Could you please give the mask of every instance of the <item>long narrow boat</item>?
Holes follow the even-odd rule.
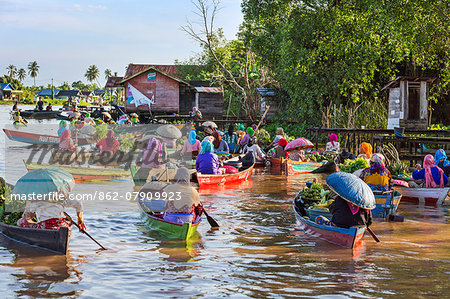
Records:
[[[195,222],[181,224],[173,222],[168,221],[163,219],[163,213],[158,213],[152,214],[146,211],[142,207],[140,202],[139,204],[141,211],[141,215],[146,226],[153,230],[155,230],[167,237],[173,239],[177,239],[186,240],[192,237],[197,230],[199,224],[202,218],[199,216],[193,221]]]
[[[362,238],[367,227],[356,227],[344,228],[332,226],[320,225],[308,219],[304,218],[301,214],[300,209],[296,205],[295,200],[293,203],[293,209],[299,225],[306,233],[335,244],[348,248],[353,248]]]
[[[62,227],[58,230],[44,229],[37,229],[27,228],[11,225],[5,224],[0,221],[0,232],[4,235],[16,241],[24,243],[54,252],[60,254],[66,254],[68,248],[72,226],[68,227]]]
[[[281,169],[281,171],[284,171],[287,176],[292,175],[303,174],[310,173],[326,165],[328,163],[316,162],[303,162],[295,161],[288,159],[274,158],[270,158],[271,167],[277,169]]]
[[[216,175],[206,174],[202,174],[197,172],[197,178],[199,186],[200,187],[215,186],[219,186],[227,184],[235,184],[246,181],[252,173],[254,168],[254,164],[248,168],[242,171],[236,173],[230,174],[220,174]]]
[[[10,130],[6,129],[2,129],[10,140],[32,144],[41,144],[58,145],[60,141],[60,137],[48,135],[32,133],[27,132]],[[78,138],[78,145],[86,145],[91,143],[87,139],[83,138]]]
[[[32,162],[23,161],[28,171],[35,170],[33,169],[52,167],[64,170],[73,175],[74,178],[80,180],[90,180],[94,179],[99,180],[111,180],[126,179],[130,179],[130,173],[129,169],[108,167],[83,167],[67,165],[38,163]]]
[[[165,181],[168,179],[169,181],[174,179],[177,169],[175,168],[170,168],[166,170],[165,168],[138,168],[131,164],[130,169],[131,176],[136,186],[144,185],[147,181],[151,181],[152,177],[154,177],[161,181]]]
[[[23,110],[19,112],[22,117],[28,118],[43,119],[47,119],[56,118],[57,116],[60,112],[51,110],[51,111],[44,110],[40,111],[32,110]]]
[[[429,205],[439,205],[443,204],[445,200],[449,195],[450,187],[438,188],[410,188],[406,187],[394,186],[395,189],[402,194],[402,197],[404,201],[412,202]]]
[[[376,207],[371,211],[374,218],[386,218],[388,215],[396,213],[398,206],[402,198],[402,194],[395,190],[394,189],[393,200],[391,193],[385,194],[375,194]],[[313,222],[317,216],[321,215],[331,220],[332,214],[327,210],[309,208],[306,210],[310,218]]]

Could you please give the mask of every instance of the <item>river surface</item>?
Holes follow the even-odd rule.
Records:
[[[449,213],[446,206],[434,207],[422,206],[402,202],[397,212],[407,219],[403,223],[378,221],[371,227],[382,241],[376,244],[367,233],[359,247],[353,250],[340,247],[307,235],[297,228],[291,204],[291,200],[307,180],[317,179],[323,180],[324,176],[300,176],[288,178],[263,171],[253,175],[249,181],[234,189],[221,189],[199,190],[206,209],[220,224],[220,230],[211,230],[207,221],[203,219],[194,238],[188,242],[168,240],[144,227],[136,202],[123,200],[111,203],[97,202],[85,202],[85,219],[89,233],[110,250],[99,251],[97,245],[74,229],[72,233],[69,253],[65,256],[53,255],[12,241],[4,237],[0,237],[0,289],[4,298],[21,296],[33,298],[38,297],[130,298],[147,297],[267,297],[344,298],[442,298],[450,295],[450,236]],[[24,144],[6,141],[3,131],[0,138],[0,166],[9,183],[13,183],[27,172],[21,160],[27,157],[29,150]],[[77,184],[73,192],[112,191],[131,192],[135,190],[131,179],[104,183]],[[10,106],[0,106],[0,128],[12,122],[9,118]],[[40,122],[49,125],[49,132],[56,129],[57,120]],[[31,120],[29,126],[20,130],[31,130],[35,121]],[[11,147],[7,152],[4,147]]]

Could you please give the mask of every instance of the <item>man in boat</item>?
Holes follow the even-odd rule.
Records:
[[[51,103],[48,103],[47,108],[46,106],[46,111],[52,111],[52,107]]]
[[[443,170],[439,167],[435,165],[435,161],[432,155],[426,155],[423,162],[423,167],[422,170],[420,164],[416,164],[416,170],[412,174],[412,178],[415,180],[421,180],[425,182],[425,188],[442,188],[449,183],[449,178],[445,175]],[[410,187],[418,187],[414,184],[410,184]]]
[[[390,191],[391,187],[391,182],[392,178],[390,173],[388,169],[384,166],[384,160],[381,154],[372,154],[370,161],[370,167],[363,170],[359,177],[374,191]]]
[[[37,106],[37,110],[41,111],[44,110],[44,103],[39,97],[38,99]]]
[[[201,151],[196,160],[196,169],[198,173],[205,174],[221,174],[221,171],[219,169],[219,161],[218,157],[214,152],[213,145],[210,140],[205,138],[201,144]]]
[[[234,153],[237,152],[238,144],[238,137],[234,130],[235,125],[233,123],[229,125],[228,129],[222,136],[222,140],[226,142],[230,150],[230,153]]]
[[[439,167],[443,170],[445,175],[448,177],[450,176],[450,161],[447,160],[447,156],[444,150],[442,149],[440,149],[436,151],[434,159],[435,159],[435,165]]]
[[[19,110],[18,107],[18,101],[15,101],[15,105],[14,103],[12,110],[14,111],[18,111]]]
[[[77,200],[71,200],[65,199],[63,200],[31,200],[27,201],[22,217],[17,221],[17,225],[21,227],[45,229],[54,229],[56,230],[64,226],[70,226],[71,223],[65,219],[64,212],[65,208],[71,207],[76,210],[79,228],[85,230],[86,228],[83,218],[83,207],[81,202]],[[33,221],[34,216],[37,221]]]

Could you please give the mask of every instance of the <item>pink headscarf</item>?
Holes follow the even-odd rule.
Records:
[[[438,170],[440,174],[440,183],[439,187],[442,188],[444,187],[443,170],[440,168],[434,165],[434,160],[433,156],[428,154],[429,155],[426,155],[424,159],[423,166],[425,170],[425,187],[428,188],[434,188],[438,187],[434,180],[431,172],[431,168],[436,167]]]
[[[113,130],[109,130],[107,133],[106,141],[106,145],[111,148],[112,147],[114,146],[116,139],[114,137],[114,132]]]
[[[330,141],[333,147],[334,146],[335,146],[334,142],[337,142],[338,138],[339,137],[335,134],[331,134],[329,137]]]

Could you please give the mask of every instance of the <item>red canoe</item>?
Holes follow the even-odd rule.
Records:
[[[252,166],[240,172],[231,174],[215,175],[197,173],[197,178],[199,186],[200,187],[213,186],[217,186],[234,183],[234,184],[242,182],[247,180],[252,173],[254,168],[254,163]]]
[[[27,143],[34,144],[43,144],[58,145],[61,137],[48,135],[31,133],[27,132],[10,130],[4,128],[3,130],[9,139],[14,141]],[[78,138],[78,145],[86,145],[90,143],[84,138]]]

